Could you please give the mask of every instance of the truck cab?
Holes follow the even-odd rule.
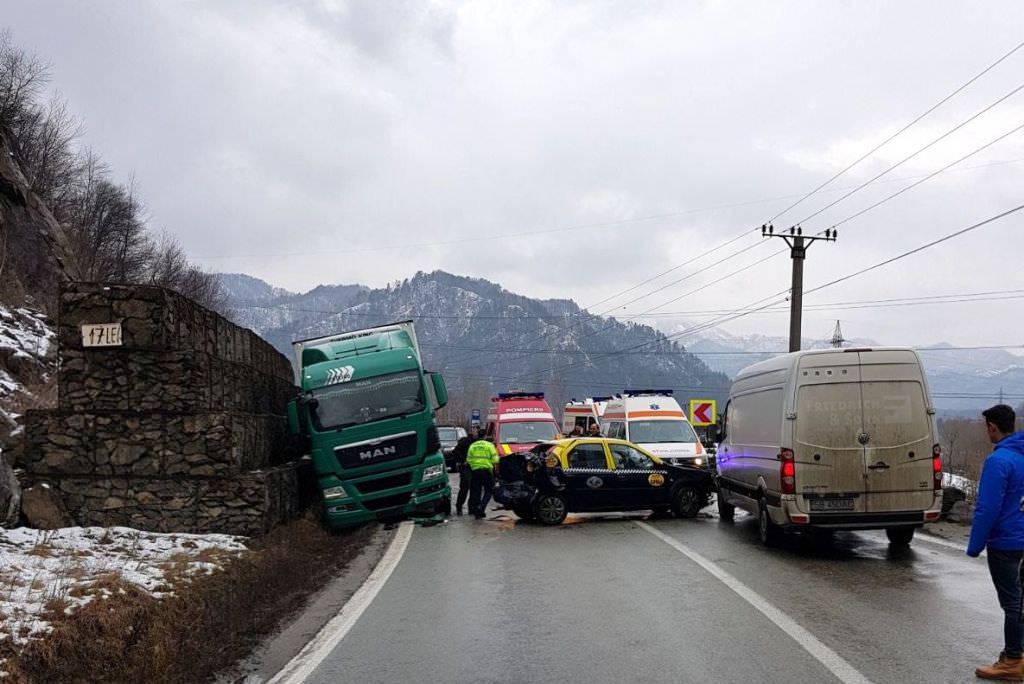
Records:
[[[508,392],[493,396],[485,430],[485,439],[492,442],[498,451],[499,456],[505,456],[515,452],[529,450],[541,442],[557,439],[560,431],[551,409],[545,400],[543,392]]]
[[[450,507],[450,488],[434,416],[436,410],[447,403],[447,392],[441,375],[424,371],[412,321],[295,342],[297,381],[302,394],[288,406],[291,432],[306,436],[323,501],[325,518],[329,527],[342,528],[377,519],[396,519],[419,513],[447,512]]]

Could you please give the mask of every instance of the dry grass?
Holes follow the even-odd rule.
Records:
[[[0,657],[9,656],[10,682],[201,682],[240,659],[265,635],[351,560],[373,532],[368,526],[342,535],[328,534],[311,515],[276,530],[260,541],[251,552],[225,560],[212,554],[206,560],[223,564],[223,570],[185,580],[178,574],[173,594],[159,600],[114,575],[100,578],[90,587],[100,598],[66,616],[56,599],[46,617],[54,627],[48,636],[31,642],[19,653],[0,651]]]

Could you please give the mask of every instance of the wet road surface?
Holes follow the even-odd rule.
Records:
[[[882,532],[839,533],[831,543],[794,536],[778,549],[766,549],[758,542],[754,520],[738,512],[735,524],[708,517],[694,520],[648,519],[646,515],[573,516],[561,527],[549,528],[518,522],[512,513],[492,512],[488,521],[459,517],[433,528],[416,527],[394,572],[348,633],[305,680],[309,682],[878,682],[972,682],[974,666],[994,660],[1001,642],[1001,617],[983,560],[969,559],[960,551],[916,538],[909,550],[891,550]]]

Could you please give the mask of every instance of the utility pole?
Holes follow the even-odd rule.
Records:
[[[790,329],[789,352],[799,351],[801,347],[801,326],[803,283],[803,265],[806,255],[806,251],[812,243],[819,240],[830,241],[837,241],[837,232],[834,228],[825,230],[823,236],[803,236],[801,226],[790,226],[788,233],[775,234],[773,224],[763,224],[762,229],[762,237],[778,237],[784,239],[791,250],[792,271]]]

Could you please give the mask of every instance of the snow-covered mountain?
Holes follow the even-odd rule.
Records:
[[[723,398],[727,389],[728,377],[714,371],[653,328],[585,314],[572,300],[537,300],[511,293],[492,282],[434,271],[376,290],[357,285],[323,286],[302,294],[275,291],[270,285],[251,282],[256,279],[231,275],[222,280],[238,322],[253,329],[290,357],[290,341],[405,319],[414,319],[427,365],[444,372],[449,385],[456,390],[472,385],[490,392],[514,388],[546,390],[556,403],[566,398],[612,393],[631,386],[674,388],[682,397]],[[625,353],[608,353],[637,347]]]
[[[1019,405],[1024,397],[1024,357],[999,349],[959,349],[944,342],[919,349],[936,406],[944,412],[977,415],[978,411],[999,401],[1001,392],[1005,403]],[[711,368],[732,376],[745,366],[769,358],[769,352],[785,352],[788,348],[788,338],[758,334],[734,335],[721,328],[713,328],[688,335],[682,335],[679,339]],[[661,322],[661,328],[669,335],[695,327],[691,322]],[[846,340],[845,347],[876,347],[887,343],[865,338]],[[804,350],[830,347],[827,340],[804,338],[801,343]]]

